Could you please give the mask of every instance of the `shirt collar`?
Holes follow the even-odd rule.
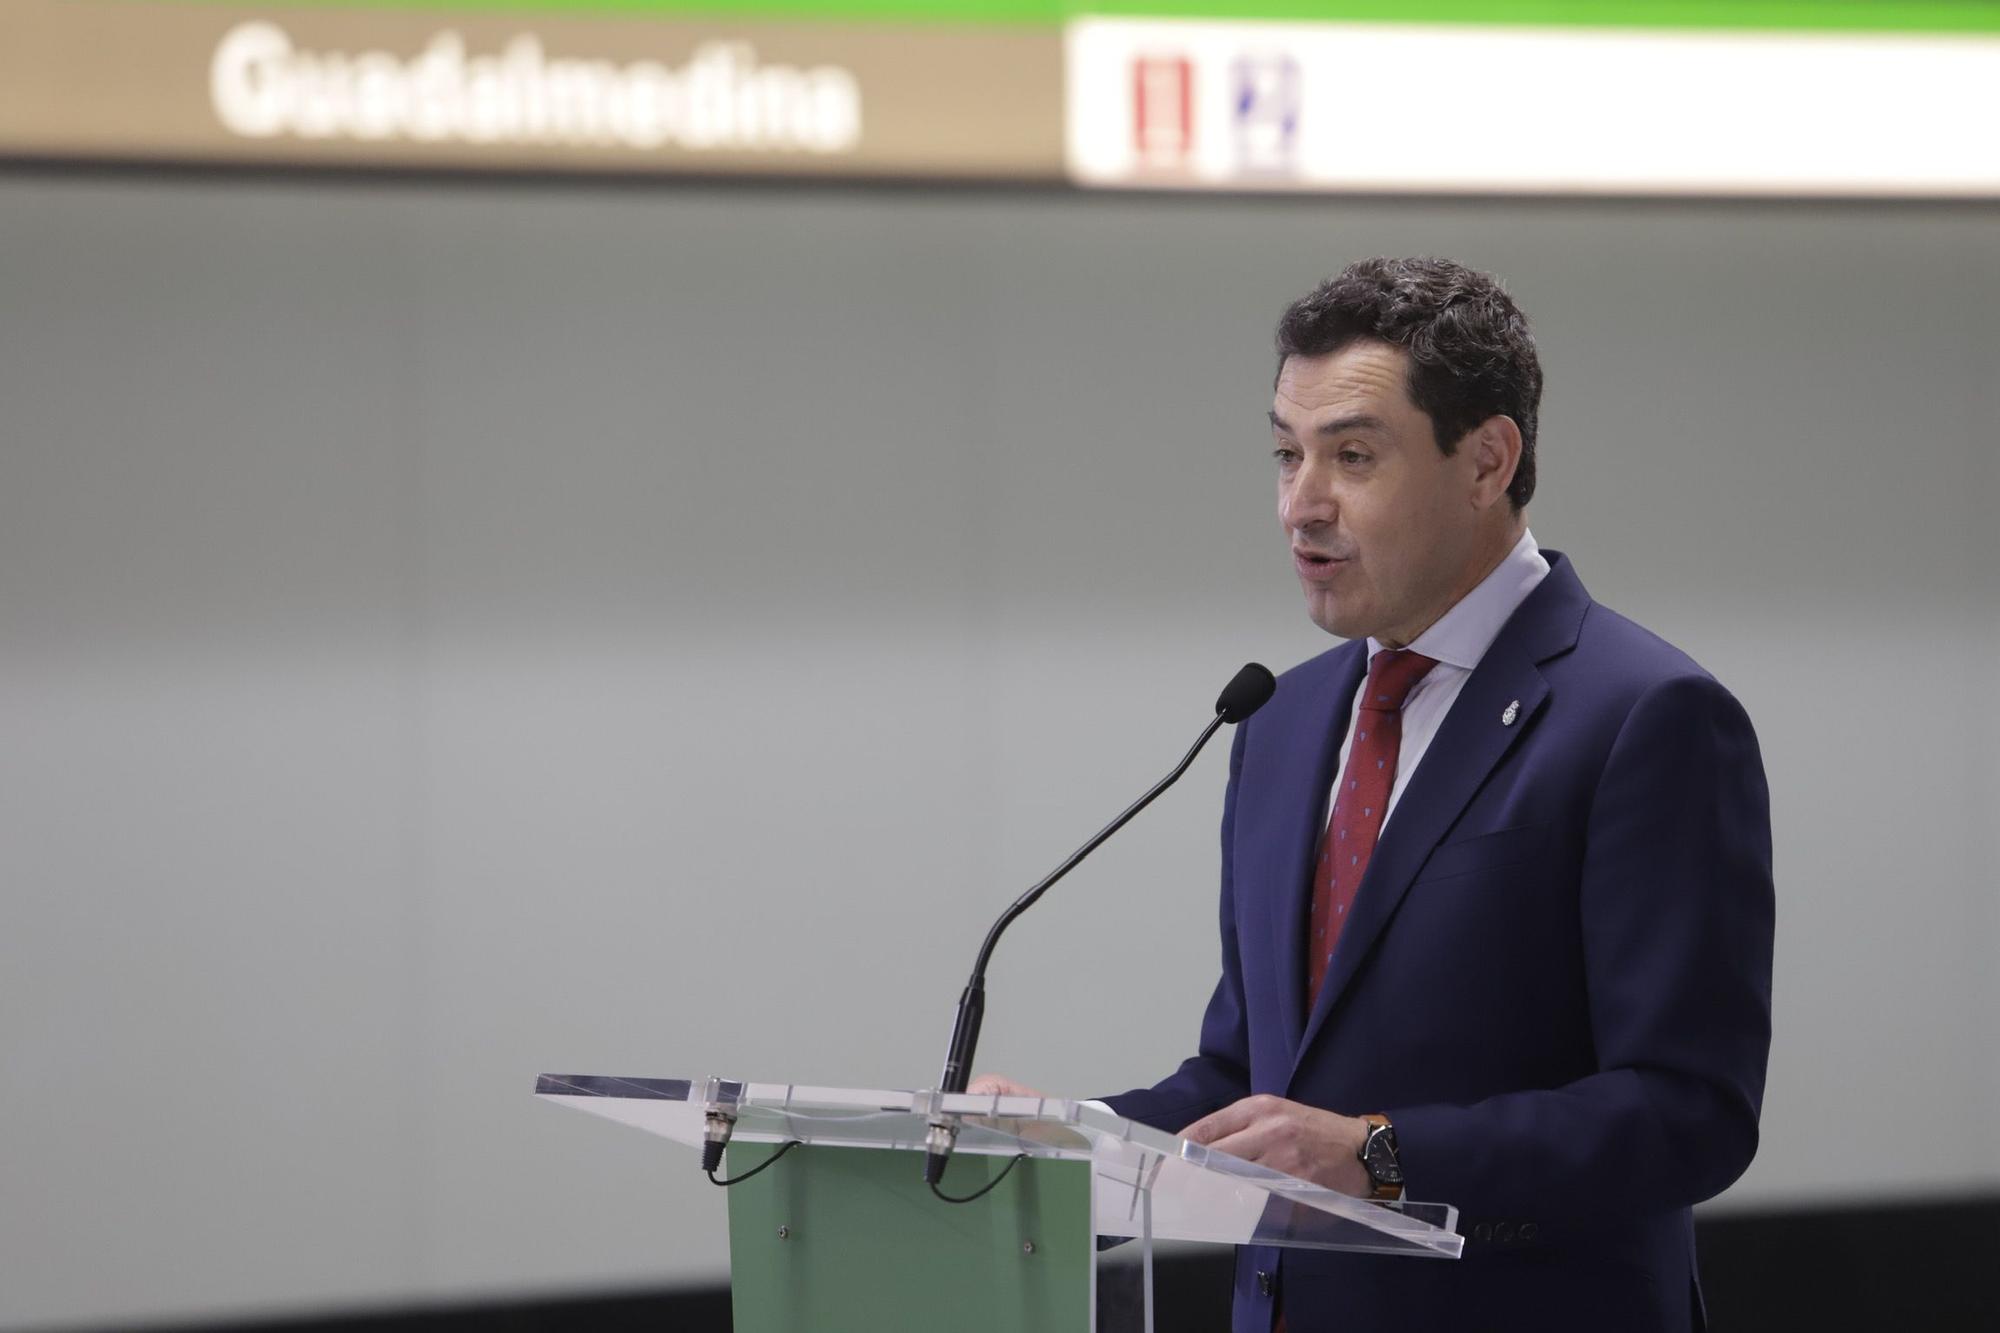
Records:
[[[1515,610],[1551,570],[1547,560],[1542,556],[1531,531],[1524,530],[1523,535],[1501,562],[1478,584],[1408,646],[1410,650],[1442,663],[1469,671],[1474,669]],[[1367,644],[1369,661],[1386,646],[1370,636]]]

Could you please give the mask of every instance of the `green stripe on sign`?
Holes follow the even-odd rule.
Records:
[[[2000,4],[1992,0],[1538,0],[1249,0],[1230,6],[1218,0],[960,0],[947,4],[932,0],[285,0],[284,7],[577,15],[639,13],[688,19],[1055,24],[1083,16],[1184,18],[1235,21],[1256,19],[1671,29],[2000,33]]]

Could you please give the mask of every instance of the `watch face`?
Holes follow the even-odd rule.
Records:
[[[1365,1144],[1363,1161],[1371,1177],[1380,1184],[1403,1184],[1403,1175],[1396,1153],[1392,1134],[1385,1128],[1371,1133]]]

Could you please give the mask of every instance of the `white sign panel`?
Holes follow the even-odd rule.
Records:
[[[1066,35],[1066,148],[1069,176],[1079,184],[1111,187],[1647,194],[1997,196],[2000,187],[2000,39],[1981,37],[1231,23],[1090,19],[1069,24]]]

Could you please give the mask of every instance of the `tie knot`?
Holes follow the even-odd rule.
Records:
[[[1364,688],[1366,692],[1361,706],[1369,711],[1388,712],[1400,711],[1413,687],[1436,665],[1436,660],[1407,650],[1383,650],[1372,660]]]

